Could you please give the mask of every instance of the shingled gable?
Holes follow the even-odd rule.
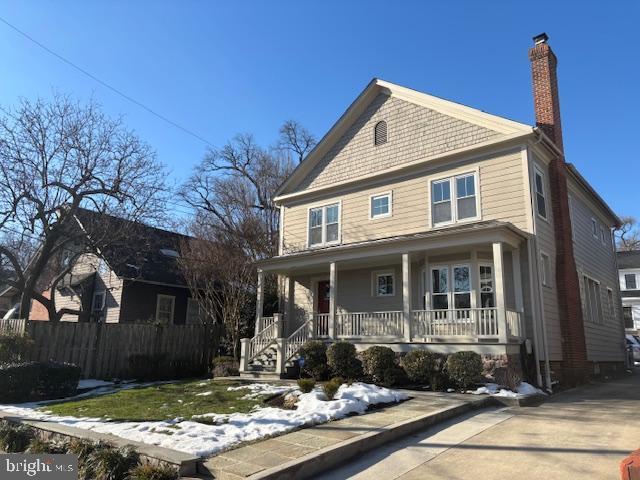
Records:
[[[179,286],[186,286],[186,282],[178,267],[176,260],[180,253],[180,247],[182,242],[191,238],[187,236],[143,224],[112,216],[98,215],[94,212],[83,209],[75,217],[90,238],[93,222],[97,221],[101,223],[108,222],[109,228],[118,229],[123,229],[127,231],[126,241],[115,243],[98,252],[117,276],[123,279]]]
[[[318,190],[344,182],[372,176],[393,168],[428,160],[441,155],[533,133],[531,126],[486,113],[476,109],[374,78],[293,173],[278,190],[276,200],[281,200],[290,195],[303,190]],[[380,119],[388,122],[389,143],[377,148],[376,157],[380,157],[381,162],[371,162],[371,155],[357,155],[363,143],[367,149],[373,142],[373,127]],[[412,143],[412,148],[398,148],[399,142]],[[396,137],[395,126],[402,123],[404,128],[396,130],[405,138]],[[405,128],[408,120],[411,124],[411,129]],[[363,142],[357,142],[359,136]]]

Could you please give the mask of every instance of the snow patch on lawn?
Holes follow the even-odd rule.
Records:
[[[472,391],[470,390],[466,392],[477,395],[482,394],[486,394],[499,397],[520,398],[527,396],[539,394],[546,395],[546,393],[526,382],[521,382],[516,388],[516,392],[503,388],[499,385],[494,383],[486,383],[484,386]]]
[[[261,396],[271,396],[280,395],[294,390],[297,388],[290,386],[283,386],[259,383],[243,385],[233,387],[228,387],[227,390],[229,391],[250,390],[250,392],[242,397],[243,400],[251,400],[256,399]]]
[[[258,407],[249,413],[218,414],[212,413],[198,416],[198,418],[206,418],[216,424],[211,425],[189,420],[176,419],[167,421],[143,422],[107,422],[103,419],[55,416],[49,413],[35,410],[33,405],[1,405],[0,409],[13,415],[63,424],[100,433],[110,433],[132,441],[156,445],[200,456],[207,456],[228,448],[241,442],[253,441],[287,432],[302,426],[318,424],[345,417],[351,414],[363,414],[371,404],[398,402],[409,398],[405,393],[362,383],[354,383],[350,385],[341,385],[333,401],[327,401],[320,388],[306,394],[298,393],[297,410],[287,410],[270,407],[262,408]],[[267,390],[262,383],[245,386],[254,393]],[[173,435],[165,434],[168,429]]]

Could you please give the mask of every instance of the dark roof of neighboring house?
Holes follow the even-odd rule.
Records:
[[[618,268],[621,269],[640,268],[640,250],[635,250],[631,251],[617,251],[617,258]]]
[[[98,220],[98,228],[105,229],[105,221],[110,229],[126,232],[122,239],[104,247],[100,253],[111,269],[121,278],[149,282],[185,286],[186,282],[177,265],[177,258],[180,254],[182,242],[193,237],[188,236],[117,217],[98,214],[89,210],[81,210],[76,216],[91,238],[92,222]]]

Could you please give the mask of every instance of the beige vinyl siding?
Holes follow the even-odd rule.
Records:
[[[108,323],[119,323],[121,299],[123,286],[123,282],[108,267],[104,273],[100,274],[97,273],[100,260],[95,254],[84,254],[78,258],[76,263],[72,271],[73,275],[95,272],[97,276],[94,291],[104,290],[106,293],[105,301],[106,313],[105,321]],[[79,296],[66,290],[63,295],[57,292],[56,301],[56,307],[59,311],[62,308],[71,308],[76,309],[80,308],[80,300]],[[62,321],[77,321],[77,315],[63,315]],[[93,293],[89,288],[86,294],[92,297]],[[88,304],[88,308],[91,308],[91,298]]]
[[[380,93],[347,131],[324,156],[301,183],[297,186],[295,191],[330,185],[335,182],[358,178],[382,170],[487,141],[499,137],[499,133],[483,127],[451,117],[422,106]],[[386,121],[388,142],[382,145],[374,146],[374,125],[382,120]]]
[[[482,220],[499,220],[512,223],[523,230],[527,229],[524,183],[520,150],[516,148],[509,151],[486,155],[442,166],[432,166],[400,179],[391,179],[371,185],[345,188],[342,194],[335,194],[301,202],[290,202],[284,205],[283,253],[289,253],[307,248],[308,211],[311,207],[341,202],[341,243],[345,244],[422,232],[431,229],[430,192],[430,181],[444,176],[475,172],[479,175],[480,211]],[[378,219],[369,219],[370,195],[392,191],[392,216]]]
[[[599,282],[603,318],[598,322],[589,321],[584,312],[584,297],[583,300],[583,312],[588,359],[592,361],[624,361],[623,339],[624,327],[621,312],[619,306],[619,281],[610,232],[610,220],[595,207],[585,194],[583,189],[570,179],[569,184],[571,199],[571,213],[574,242],[574,254],[578,271],[582,283],[582,275],[586,275]],[[614,293],[614,304],[615,314],[612,318],[608,310],[607,288],[611,288]],[[598,221],[598,239],[594,238],[592,234],[592,217]],[[600,236],[600,226],[604,226],[606,241],[603,246]]]
[[[537,250],[536,260],[541,273],[541,252],[549,256],[549,270],[551,282],[549,286],[541,285],[543,315],[546,329],[550,361],[562,361],[562,340],[556,283],[556,251],[554,231],[548,167],[531,154],[534,164],[544,174],[547,217],[546,221],[538,216],[535,201],[533,205],[536,228]],[[536,192],[533,186],[534,179],[532,174],[532,192]]]

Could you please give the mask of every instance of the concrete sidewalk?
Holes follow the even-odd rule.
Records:
[[[318,477],[324,480],[377,478],[409,480],[526,479],[618,479],[618,463],[640,444],[640,373],[630,377],[568,391],[535,408],[505,409],[469,413],[465,416],[429,429],[371,452],[348,464]]]
[[[218,480],[237,480],[245,478],[306,478],[379,446],[426,427],[493,403],[489,397],[425,392],[410,392],[413,398],[398,405],[382,408],[363,415],[354,416],[304,429],[225,452],[204,462],[202,473],[212,476]]]

